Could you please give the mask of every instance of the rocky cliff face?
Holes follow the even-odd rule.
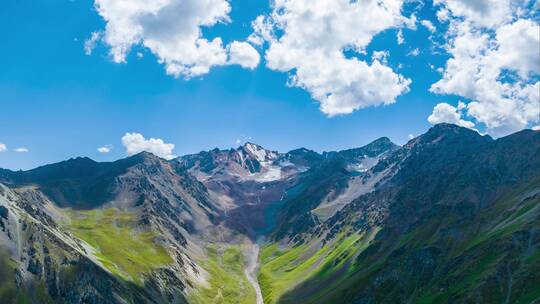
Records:
[[[14,172],[5,181],[9,183],[10,188],[3,186],[5,207],[8,216],[2,226],[9,253],[15,262],[14,271],[20,271],[23,275],[17,285],[47,283],[42,293],[55,302],[116,302],[123,298],[133,302],[185,302],[186,289],[193,288],[194,283],[203,280],[203,271],[194,261],[198,248],[190,239],[190,234],[196,234],[203,231],[212,224],[213,208],[207,197],[206,189],[190,175],[166,161],[147,153],[143,153],[114,163],[96,163],[87,159],[78,159],[25,172]],[[85,291],[69,291],[79,293],[82,298],[74,298],[57,288],[64,288],[53,284],[70,284],[62,265],[76,265],[68,269],[73,277],[79,273],[79,263],[84,270],[82,278],[89,276],[80,285],[85,288],[96,288],[95,293],[86,295]],[[21,254],[13,256],[13,243],[22,248]],[[107,277],[110,282],[104,281],[104,290],[100,286],[102,277]],[[128,295],[115,296],[119,291]]]
[[[0,239],[1,243],[2,287],[0,297],[4,303],[24,302],[41,303],[116,303],[125,301],[135,303],[149,303],[166,301],[164,289],[150,288],[141,288],[132,283],[123,281],[116,277],[104,267],[100,260],[93,254],[92,248],[57,224],[51,209],[51,203],[39,192],[33,189],[20,189],[13,191],[0,184],[0,209],[2,209]],[[183,297],[180,289],[177,293],[178,301],[183,302]]]
[[[440,124],[400,148],[385,137],[363,147],[343,151],[319,153],[303,148],[284,153],[270,151],[252,143],[230,150],[213,150],[166,161],[146,152],[114,162],[99,163],[86,158],[78,158],[26,171],[0,171],[0,300],[42,303],[204,303],[215,301],[227,303],[253,303],[262,297],[266,303],[529,303],[540,298],[537,287],[540,283],[540,133],[527,130],[496,140],[457,126]],[[260,251],[258,260],[252,253]]]

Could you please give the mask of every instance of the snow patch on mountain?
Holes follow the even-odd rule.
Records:
[[[370,171],[380,160],[386,156],[387,152],[386,151],[374,157],[369,157],[368,155],[364,155],[358,158],[347,166],[347,170],[358,173],[358,174],[349,178],[346,186],[343,192],[336,196],[335,193],[330,193],[325,197],[317,208],[311,212],[321,220],[325,221],[351,202],[362,195],[372,192],[383,178],[390,174],[389,170],[383,170],[382,172],[374,173]]]
[[[265,164],[261,164],[263,168],[265,168],[264,172],[255,175],[254,180],[258,182],[269,182],[279,180],[282,178],[281,169],[283,168],[280,166],[271,165]]]

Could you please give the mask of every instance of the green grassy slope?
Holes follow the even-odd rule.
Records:
[[[144,286],[144,277],[153,269],[172,263],[172,259],[163,247],[155,243],[156,234],[152,231],[142,230],[136,226],[136,214],[129,212],[111,208],[83,211],[65,210],[70,220],[63,224],[72,233],[96,249],[96,256],[108,270],[123,279],[132,281],[140,286]],[[241,245],[220,246],[216,245],[209,245],[206,249],[206,257],[197,262],[208,272],[208,286],[198,286],[189,298],[190,303],[241,303],[250,304],[255,302],[255,291],[244,275],[244,259]]]
[[[484,303],[532,303],[540,300],[540,250],[539,246],[540,230],[540,196],[537,192],[539,183],[533,183],[506,194],[489,207],[471,218],[464,219],[452,213],[435,216],[424,221],[405,233],[376,243],[373,249],[360,255],[354,267],[355,272],[338,286],[317,298],[317,303],[359,303],[368,300],[378,303],[458,303],[480,301]],[[310,280],[305,284],[316,284],[316,280]],[[301,289],[292,292],[301,294]]]
[[[361,252],[367,247],[379,229],[375,229],[369,233],[348,235],[340,234],[333,242],[321,246],[317,243],[309,244],[302,244],[294,247],[280,248],[278,244],[267,244],[261,249],[260,260],[261,264],[258,278],[265,303],[292,302],[301,298],[303,303],[337,284],[348,276],[355,269],[350,265],[355,256]],[[287,292],[293,290],[297,291],[295,295],[288,295]],[[310,285],[301,284],[310,279]]]
[[[208,286],[198,286],[197,290],[189,297],[190,303],[199,304],[208,304],[212,303],[219,304],[251,304],[255,303],[255,291],[244,275],[245,264],[241,245],[215,245],[213,244],[206,247],[206,255],[207,259],[199,261],[200,265],[209,273]]]
[[[98,209],[86,211],[76,211],[70,210],[66,212],[70,219],[69,223],[65,223],[67,229],[76,236],[85,241],[96,249],[98,259],[113,273],[124,279],[131,280],[140,286],[143,282],[144,274],[155,268],[169,264],[173,261],[164,248],[154,242],[156,236],[154,232],[141,230],[136,227],[136,218],[135,214],[113,208],[107,209]]]

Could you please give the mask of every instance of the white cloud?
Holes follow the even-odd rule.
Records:
[[[408,137],[409,141],[410,140],[414,139],[415,136],[413,134],[409,134]]]
[[[7,150],[7,146],[5,144],[1,143],[0,144],[0,152],[3,152]]]
[[[496,34],[496,39],[498,46],[497,50],[488,55],[492,61],[489,63],[496,67],[500,67],[515,70],[519,73],[521,78],[526,78],[531,74],[540,74],[540,68],[539,56],[540,52],[540,38],[539,29],[540,25],[530,20],[520,19],[513,23],[505,25],[497,29]]]
[[[449,39],[446,48],[451,57],[447,62],[441,80],[432,85],[430,91],[441,94],[451,94],[464,97],[471,101],[466,107],[467,115],[486,126],[486,131],[495,136],[503,136],[538,123],[540,119],[540,67],[537,56],[540,52],[540,36],[538,32],[539,24],[535,21],[527,19],[528,13],[515,2],[504,0],[493,1],[489,0],[476,1],[462,0],[438,0],[445,12],[445,18],[450,22],[448,35]]]
[[[265,54],[267,65],[272,70],[289,73],[289,85],[307,90],[313,98],[319,102],[321,111],[330,116],[349,113],[361,108],[394,103],[398,96],[408,91],[410,80],[394,72],[391,68],[377,60],[370,63],[343,54],[346,50],[358,53],[364,53],[374,35],[388,29],[409,26],[411,22],[401,14],[402,0],[367,1],[331,0],[277,0],[273,2],[272,13],[268,16],[258,18],[254,24],[255,33],[249,41],[267,41],[269,46]]]
[[[14,149],[15,152],[20,153],[24,153],[29,152],[29,149],[27,148],[22,147]]]
[[[97,32],[93,32],[89,38],[84,42],[84,51],[87,56],[91,55],[95,47],[101,36],[101,33]]]
[[[447,103],[440,103],[435,106],[432,113],[428,118],[428,121],[432,124],[445,123],[449,123],[458,125],[463,127],[472,128],[474,127],[474,123],[462,119],[462,115],[461,111],[465,105],[460,102],[457,108]]]
[[[436,13],[437,19],[442,23],[446,22],[449,20],[449,16],[450,12],[445,8],[440,8]],[[434,4],[436,4],[435,2]]]
[[[537,126],[533,126],[532,129],[532,130],[536,131],[539,131],[540,129],[540,125],[535,125]]]
[[[444,20],[448,18],[450,13],[453,16],[463,18],[464,20],[472,22],[476,25],[488,27],[491,27],[512,19],[511,8],[511,4],[512,0],[434,0],[434,5],[442,5],[442,9],[444,12],[440,13],[441,17],[438,18]]]
[[[262,46],[265,41],[272,41],[276,38],[273,33],[273,27],[274,27],[272,23],[268,21],[266,17],[261,15],[257,17],[251,24],[253,29],[253,33],[248,37],[248,41],[258,46]]]
[[[402,30],[400,29],[397,33],[396,40],[397,38],[397,44],[400,45],[404,43],[405,42]]]
[[[436,28],[431,21],[427,20],[421,20],[421,24],[432,33],[436,32]]]
[[[389,51],[385,50],[381,51],[374,51],[372,54],[372,60],[375,61],[375,60],[379,61],[384,64],[387,64],[387,60],[390,54],[389,55]]]
[[[173,154],[174,144],[166,143],[161,139],[155,138],[145,139],[143,135],[139,133],[126,133],[121,139],[123,145],[126,149],[127,155],[133,155],[144,151],[149,152],[155,155],[168,160],[172,159],[177,156]]]
[[[177,77],[182,76],[186,78],[190,78],[208,73],[211,67],[227,64],[227,50],[219,36],[210,40],[202,36],[203,28],[211,27],[219,23],[225,23],[230,21],[229,14],[231,8],[228,1],[222,0],[95,0],[95,6],[99,14],[106,22],[106,27],[103,33],[103,40],[110,48],[110,54],[114,62],[124,63],[129,52],[135,46],[142,46],[149,49],[165,67],[167,74]]]
[[[245,68],[253,69],[256,68],[259,63],[260,59],[260,55],[249,43],[243,42],[234,41],[228,46],[229,58],[228,64],[237,64]]]
[[[416,48],[412,50],[407,54],[407,56],[411,56],[415,57],[419,55],[420,53],[420,52],[419,48]]]
[[[109,153],[112,149],[113,148],[112,145],[108,145],[100,147],[96,150],[100,153]]]

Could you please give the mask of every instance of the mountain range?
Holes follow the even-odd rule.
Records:
[[[525,130],[497,139],[452,124],[439,124],[401,147],[382,137],[361,148],[320,153],[303,148],[280,154],[249,142],[235,149],[206,151],[169,160],[144,152],[113,162],[98,162],[81,157],[24,171],[0,170],[0,303],[397,303],[540,303],[540,131]]]

